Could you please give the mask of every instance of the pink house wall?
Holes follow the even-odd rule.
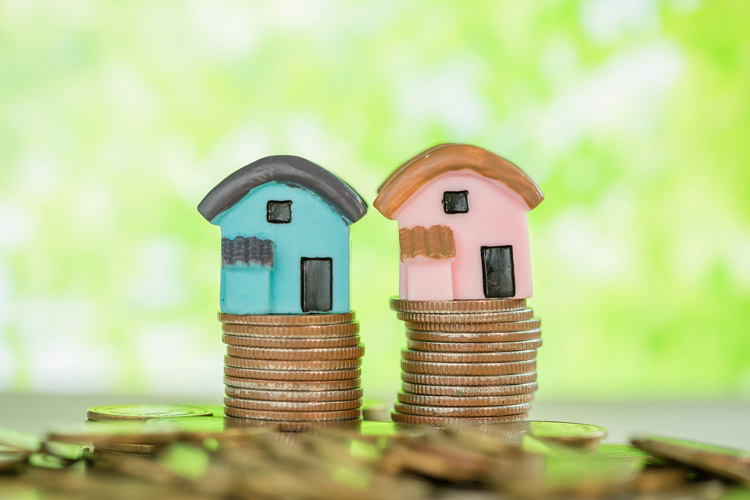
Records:
[[[532,294],[528,231],[526,215],[528,207],[521,197],[502,183],[486,178],[468,169],[445,173],[423,185],[394,215],[399,224],[399,229],[417,226],[445,225],[451,227],[455,235],[456,256],[451,265],[453,286],[452,296],[444,299],[484,299],[481,246],[513,245],[515,298],[530,298]],[[402,262],[400,268],[400,298],[410,300],[435,300],[434,282],[429,281],[422,282],[408,278],[409,266]],[[468,191],[469,212],[464,214],[444,214],[442,202],[444,191]]]

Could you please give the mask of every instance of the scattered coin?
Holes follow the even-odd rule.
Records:
[[[349,379],[333,380],[293,380],[263,379],[245,378],[229,376],[224,376],[224,384],[229,387],[240,388],[244,389],[284,391],[317,391],[358,389],[360,386],[360,377],[353,377]]]
[[[329,360],[361,358],[364,353],[364,346],[361,344],[356,346],[336,348],[304,349],[281,349],[257,348],[234,346],[227,346],[227,354],[237,357],[242,357],[255,359],[276,360]]]
[[[507,385],[490,385],[478,386],[468,385],[462,386],[454,385],[434,385],[414,384],[406,382],[402,382],[402,388],[406,393],[433,396],[468,397],[494,397],[526,394],[530,394],[536,391],[538,387],[536,382],[531,381],[526,383],[519,383]],[[536,373],[528,375],[528,380],[536,380]]]
[[[438,363],[430,362],[401,360],[401,367],[404,372],[411,373],[417,373],[439,375],[495,375],[523,373],[536,370],[536,360],[499,363]]]
[[[122,453],[152,454],[156,452],[158,446],[151,444],[129,443],[107,442],[109,443],[101,443],[97,445],[95,449],[99,451],[106,451]]]
[[[516,374],[496,375],[437,375],[422,373],[414,373],[402,372],[402,380],[407,383],[438,386],[489,386],[512,385],[521,384],[535,381],[537,376],[533,367],[531,372],[521,372]]]
[[[505,416],[479,417],[450,417],[428,416],[404,414],[392,411],[391,416],[394,422],[435,426],[474,425],[481,424],[486,424],[502,422],[515,422],[525,420],[526,414],[509,415]]]
[[[237,368],[229,366],[224,366],[224,374],[230,377],[249,379],[270,380],[303,381],[328,381],[354,379],[358,379],[361,374],[361,369],[335,370],[319,370],[315,371],[287,370],[261,370],[241,368]]]
[[[398,395],[398,401],[405,404],[431,406],[466,407],[486,406],[509,405],[524,403],[528,403],[534,399],[533,393],[504,396],[467,396],[463,397],[447,396],[433,396],[400,392]]]
[[[325,360],[321,361],[313,360],[262,360],[230,356],[225,356],[225,365],[234,367],[254,369],[275,370],[332,370],[351,369],[358,368],[361,364],[361,358],[337,360]]]
[[[122,404],[118,405],[111,405],[97,406],[89,408],[87,412],[88,419],[93,421],[106,420],[143,420],[155,418],[191,417],[198,416],[208,416],[212,415],[212,411],[204,408],[194,406],[163,404]]]
[[[401,352],[403,360],[447,363],[490,363],[514,361],[524,361],[536,359],[536,350],[497,352],[430,352],[424,351],[405,350]]]
[[[351,410],[307,412],[308,411],[287,411],[265,410],[253,410],[226,406],[225,411],[227,415],[240,418],[250,418],[263,420],[304,421],[308,422],[338,420],[346,420],[355,419],[360,417],[360,409]]]
[[[600,444],[596,451],[598,457],[624,459],[648,462],[654,459],[653,455],[637,448],[633,446],[620,444],[611,444]]]
[[[466,300],[434,301],[423,301],[401,300],[395,297],[390,300],[391,307],[394,311],[401,312],[447,313],[488,312],[497,312],[524,309],[526,306],[526,299],[488,299]]]
[[[464,313],[441,314],[437,313],[403,312],[397,312],[398,319],[409,322],[413,322],[449,324],[456,323],[462,324],[519,322],[533,318],[533,310],[529,308],[518,310],[498,312]]]
[[[383,400],[372,398],[368,398],[362,402],[362,416],[365,421],[389,421],[389,407]]]
[[[745,485],[750,487],[750,453],[730,448],[711,445],[694,441],[662,437],[648,437],[631,440],[634,446],[653,455],[709,472]]]
[[[222,326],[223,333],[238,336],[246,335],[255,337],[260,336],[268,336],[279,338],[333,338],[345,337],[356,335],[359,331],[359,323],[346,323],[330,325],[307,325],[285,326],[268,326],[236,324],[230,324],[224,323]]]
[[[522,321],[508,322],[486,323],[438,323],[414,321],[404,321],[408,330],[438,333],[468,333],[472,334],[483,333],[498,333],[526,332],[536,330],[540,328],[541,323],[539,319],[531,319]],[[536,337],[524,337],[519,335],[517,338],[507,338],[507,340],[523,340]],[[429,338],[414,338],[417,340],[432,340]],[[496,340],[477,340],[484,342],[491,342]]]
[[[351,312],[338,314],[316,314],[294,315],[235,315],[218,312],[218,318],[222,323],[235,324],[262,325],[272,325],[276,326],[291,325],[326,325],[352,322],[355,318],[355,312]]]
[[[304,338],[288,338],[278,337],[223,334],[222,338],[223,342],[228,345],[252,347],[259,348],[281,348],[288,349],[329,348],[355,346],[359,344],[361,340],[359,335],[353,335],[341,337],[332,337],[318,338],[314,337]]]
[[[298,411],[312,412],[315,411],[324,411],[347,410],[359,409],[362,403],[362,400],[332,401],[309,401],[299,402],[277,401],[268,401],[244,399],[229,397],[224,398],[225,405],[237,408],[244,408],[252,410],[261,410]]]
[[[497,352],[522,351],[534,349],[538,349],[542,344],[541,339],[518,341],[496,342],[446,342],[422,341],[407,339],[407,348],[415,351],[438,352],[464,353],[471,352]]]
[[[401,414],[452,417],[474,417],[497,416],[524,414],[528,412],[531,406],[527,403],[494,406],[460,407],[431,406],[407,404],[396,402],[394,406],[395,411]]]
[[[569,446],[590,450],[595,450],[599,444],[607,435],[607,429],[596,425],[566,422],[544,421],[529,421],[529,434],[538,439],[560,443]]]
[[[270,401],[335,401],[358,400],[362,398],[363,392],[361,388],[344,390],[327,390],[315,391],[293,390],[280,391],[234,388],[236,387],[226,386],[225,391],[227,396],[246,399],[250,399]]]

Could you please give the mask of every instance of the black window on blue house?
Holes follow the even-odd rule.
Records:
[[[468,191],[464,190],[465,191],[445,191],[443,197],[443,206],[445,214],[454,214],[467,213],[469,212],[468,199]]]
[[[291,223],[291,209],[292,201],[287,200],[285,201],[268,201],[267,208],[267,221],[270,223]]]

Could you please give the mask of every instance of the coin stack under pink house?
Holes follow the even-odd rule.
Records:
[[[456,144],[443,144],[422,152],[396,169],[380,187],[374,205],[386,218],[398,221],[400,250],[399,297],[391,300],[391,306],[406,326],[407,349],[402,352],[402,388],[391,417],[397,422],[440,425],[456,422],[490,422],[525,420],[537,388],[536,350],[541,344],[540,322],[526,303],[532,292],[527,213],[542,202],[543,194],[533,180],[518,167],[504,158],[476,146]]]
[[[359,326],[349,305],[350,225],[366,214],[367,204],[349,185],[313,162],[296,156],[271,156],[256,161],[234,172],[210,191],[198,206],[199,212],[211,223],[221,227],[221,285],[219,317],[227,350],[225,358],[225,412],[227,416],[276,423],[283,429],[296,429],[310,422],[339,422],[359,419],[361,414],[360,364],[365,349],[360,342]]]

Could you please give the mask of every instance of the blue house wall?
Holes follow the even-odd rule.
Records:
[[[247,195],[234,205],[214,218],[210,223],[220,225],[222,238],[248,237],[252,236],[273,241],[275,254],[270,276],[267,270],[230,265],[221,267],[221,312],[234,314],[302,314],[301,258],[332,258],[332,313],[349,312],[349,265],[350,255],[349,222],[340,214],[316,194],[302,187],[272,181],[252,189]],[[291,223],[268,223],[267,218],[267,201],[280,201],[291,200]]]

